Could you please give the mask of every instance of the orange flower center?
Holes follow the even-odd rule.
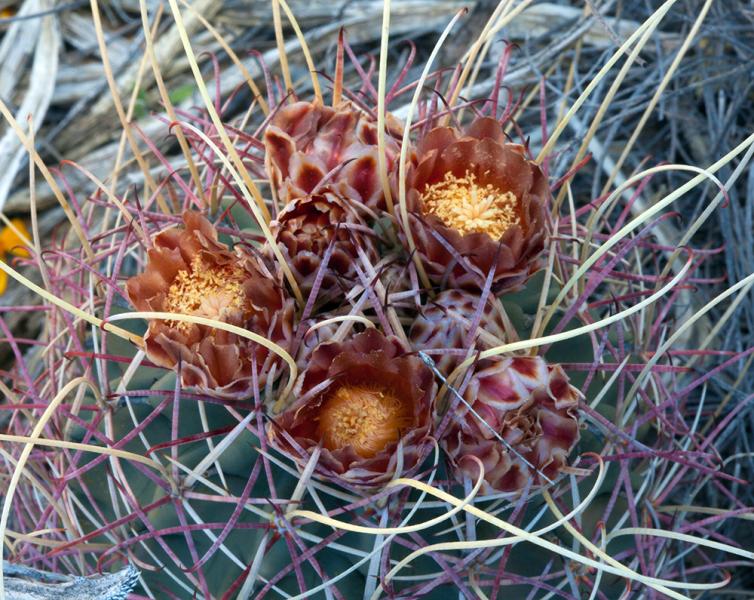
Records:
[[[350,445],[358,455],[364,458],[371,458],[381,451],[389,444],[398,440],[402,430],[410,426],[412,422],[409,407],[391,393],[383,389],[363,386],[344,386],[337,389],[323,404],[319,419],[318,432],[325,448],[332,450],[337,450]]]
[[[198,254],[192,261],[189,269],[179,271],[168,291],[165,303],[165,311],[200,316],[213,319],[220,318],[224,310],[242,307],[244,294],[240,281],[242,274],[241,269],[211,267],[204,263]],[[190,323],[182,321],[170,322],[170,325],[184,332],[190,327]]]
[[[427,187],[421,197],[427,211],[441,219],[446,226],[454,228],[462,234],[473,232],[485,233],[494,239],[499,239],[509,227],[519,223],[518,208],[518,200],[511,191],[502,192],[490,184],[480,186],[475,175],[467,171],[464,177],[457,177],[451,172],[446,173],[443,180]]]

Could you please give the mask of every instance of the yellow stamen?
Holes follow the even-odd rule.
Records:
[[[331,450],[335,450],[350,446],[363,458],[371,458],[400,437],[400,431],[410,426],[412,420],[409,407],[387,390],[362,386],[344,386],[337,389],[324,403],[321,410],[318,431],[325,447]]]
[[[241,284],[242,271],[237,268],[227,267],[223,268],[211,267],[205,264],[198,254],[193,260],[189,269],[179,271],[168,291],[165,303],[165,311],[186,314],[194,314],[210,318],[219,318],[224,310],[230,308],[240,308],[243,303],[243,290]],[[183,331],[191,327],[189,322],[170,322],[171,326]]]
[[[511,191],[502,192],[490,184],[480,186],[475,175],[467,171],[464,177],[457,177],[451,172],[446,173],[443,180],[427,187],[421,197],[427,212],[440,218],[446,226],[454,228],[463,234],[474,232],[487,233],[492,239],[499,239],[509,227],[519,223],[518,200]]]

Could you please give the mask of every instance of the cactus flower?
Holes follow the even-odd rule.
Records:
[[[485,468],[483,493],[519,493],[531,479],[535,487],[555,480],[567,462],[570,453],[579,439],[578,409],[579,392],[569,384],[567,376],[560,365],[549,365],[540,357],[495,358],[481,362],[462,395],[474,410],[475,414],[462,402],[453,402],[452,421],[441,442],[450,460],[454,475],[461,482],[466,476],[475,481],[478,476],[478,467],[472,456],[481,460]]]
[[[343,342],[321,343],[312,354],[296,385],[298,399],[270,425],[269,434],[274,444],[304,465],[315,447],[322,446],[318,467],[320,473],[362,488],[377,486],[388,482],[400,467],[403,475],[414,473],[433,445],[430,438],[432,426],[432,401],[435,389],[432,373],[417,356],[410,355],[396,338],[386,336],[375,329],[369,329]]]
[[[481,289],[489,273],[493,272],[493,289],[498,292],[519,287],[537,267],[537,259],[544,247],[546,231],[546,207],[549,191],[546,179],[538,166],[526,158],[523,146],[506,142],[501,126],[494,118],[484,117],[473,121],[463,134],[451,127],[435,127],[417,144],[416,161],[407,175],[407,201],[410,212],[410,225],[417,250],[432,283],[452,288]]]
[[[378,168],[378,133],[376,119],[346,101],[333,108],[318,102],[300,101],[279,109],[264,133],[267,171],[272,185],[283,205],[309,194],[324,182],[344,197],[374,209],[384,209],[385,201]],[[388,163],[388,170],[392,169],[399,152],[400,124],[389,116],[385,150]]]
[[[323,275],[318,294],[322,299],[330,299],[349,287],[357,278],[354,266],[360,262],[357,248],[361,248],[372,263],[378,262],[378,256],[373,239],[374,235],[356,209],[346,200],[328,190],[298,199],[288,204],[271,224],[271,230],[303,293],[309,295],[322,264],[322,260],[332,243],[332,250]]]
[[[137,310],[179,313],[203,317],[246,328],[286,347],[291,339],[293,323],[293,301],[285,296],[283,286],[256,257],[239,248],[233,251],[219,241],[214,226],[199,213],[187,211],[183,216],[184,226],[171,226],[155,235],[144,272],[127,280],[127,295]],[[259,381],[263,384],[274,356],[262,345],[223,330],[179,320],[150,320],[145,340],[147,357],[158,366],[180,370],[182,383],[212,395],[234,399],[251,396],[252,357],[256,358]]]
[[[471,347],[482,350],[504,343],[506,339],[505,327],[500,309],[491,301],[485,303],[478,326],[471,336],[471,344],[467,343],[472,323],[478,308],[480,297],[465,291],[450,289],[440,293],[426,304],[411,326],[409,334],[412,345],[418,350],[439,350],[444,349],[467,350]],[[466,358],[463,353],[448,353],[438,354],[430,352],[440,372],[447,376]]]

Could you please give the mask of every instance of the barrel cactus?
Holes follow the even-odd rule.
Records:
[[[673,292],[688,283],[689,269],[653,297],[643,270],[658,254],[650,229],[617,240],[576,286],[569,281],[590,241],[615,234],[615,217],[584,201],[572,215],[553,194],[570,176],[550,178],[551,155],[535,156],[518,121],[499,106],[500,80],[490,97],[440,106],[429,87],[419,103],[420,123],[406,131],[395,111],[424,80],[403,82],[410,68],[400,70],[383,117],[378,98],[356,92],[380,87],[359,64],[357,86],[328,104],[316,87],[284,92],[270,84],[268,113],[251,111],[257,130],[229,118],[218,128],[220,97],[194,120],[186,112],[171,128],[186,138],[206,189],[181,170],[167,176],[140,201],[94,194],[82,203],[87,220],[81,236],[47,247],[44,343],[22,353],[14,341],[14,367],[1,375],[8,400],[0,419],[3,465],[9,484],[3,520],[10,540],[5,558],[41,569],[85,575],[136,567],[140,579],[130,598],[400,598],[586,596],[619,597],[637,584],[664,593],[677,573],[659,558],[676,547],[658,535],[646,561],[645,529],[615,552],[605,539],[605,524],[622,528],[626,510],[637,527],[651,523],[630,504],[638,482],[626,466],[637,460],[645,471],[661,456],[680,465],[709,460],[703,445],[684,446],[685,424],[673,411],[679,396],[672,364],[653,359],[666,351],[662,320],[675,311]],[[677,483],[670,474],[638,500],[655,510]],[[438,70],[429,78],[452,99],[460,96],[463,79]],[[344,39],[341,35],[332,80],[342,92]],[[626,308],[648,296],[657,312],[649,315]],[[44,256],[24,250],[23,258],[44,266]],[[682,389],[688,397],[703,383],[695,378]],[[651,517],[670,527],[671,515]]]

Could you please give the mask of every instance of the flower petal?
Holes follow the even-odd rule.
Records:
[[[14,218],[10,220],[12,227],[4,227],[0,232],[0,253],[5,252],[21,257],[28,258],[31,256],[26,244],[31,240],[31,236],[28,231],[23,220],[19,218]]]

